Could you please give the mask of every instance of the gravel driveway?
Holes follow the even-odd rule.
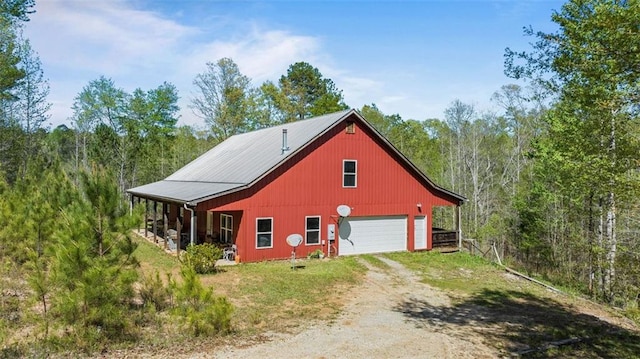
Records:
[[[386,258],[378,258],[388,264],[389,269],[380,269],[363,262],[369,269],[365,280],[361,287],[354,289],[352,298],[338,318],[333,323],[320,323],[310,326],[297,334],[272,334],[269,341],[251,346],[239,348],[229,346],[221,348],[214,353],[191,355],[191,358],[380,358],[496,358],[500,354],[483,344],[482,339],[475,334],[455,328],[449,327],[445,324],[427,326],[413,321],[402,313],[401,303],[427,303],[433,307],[441,308],[450,306],[449,298],[440,291],[420,282],[417,276],[400,264]]]

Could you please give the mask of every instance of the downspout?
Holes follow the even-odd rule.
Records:
[[[194,209],[187,207],[187,203],[184,203],[184,209],[190,211],[191,213],[190,233],[190,245],[194,245],[195,234],[196,218]]]
[[[462,250],[462,240],[461,221],[461,204],[459,204],[456,206],[457,218],[457,229],[458,239],[459,243],[458,244],[459,250]]]

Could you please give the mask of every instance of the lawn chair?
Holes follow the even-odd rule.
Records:
[[[170,250],[172,251],[176,251],[177,245],[172,238],[168,237],[167,239],[167,243]]]
[[[223,259],[230,261],[234,261],[237,253],[237,245],[233,244],[232,246],[224,248],[223,251]]]

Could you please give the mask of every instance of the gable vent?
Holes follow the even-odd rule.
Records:
[[[355,132],[355,123],[352,121],[348,121],[346,124],[346,133],[349,134],[354,134]]]

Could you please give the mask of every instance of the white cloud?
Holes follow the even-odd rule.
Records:
[[[247,32],[228,34],[220,29],[206,30],[184,25],[153,12],[134,9],[130,3],[123,0],[99,1],[71,1],[52,0],[40,3],[26,29],[26,34],[39,54],[47,77],[51,79],[52,122],[59,125],[72,115],[71,106],[74,98],[88,82],[102,75],[113,79],[116,85],[130,91],[138,87],[148,89],[167,81],[173,83],[179,91],[182,123],[195,124],[202,121],[194,117],[188,107],[192,94],[192,82],[196,75],[205,70],[205,64],[226,57],[232,58],[256,86],[266,80],[277,80],[292,63],[299,61],[313,61],[321,57],[320,41],[316,37],[299,35],[284,31],[260,28],[253,25],[245,26]]]
[[[324,76],[332,79],[338,88],[342,90],[346,103],[357,109],[366,104],[376,103],[382,111],[389,114],[400,113],[406,118],[424,119],[426,114],[434,112],[433,105],[419,99],[420,94],[410,89],[409,78],[397,77],[391,82],[377,74],[362,74],[357,63],[350,62],[348,58],[333,58],[327,53],[322,38],[256,25],[248,21],[240,27],[236,20],[233,32],[221,28],[207,29],[185,25],[154,12],[134,9],[130,3],[123,0],[99,1],[71,1],[51,0],[40,3],[26,30],[26,34],[40,55],[46,76],[51,79],[52,121],[54,125],[65,122],[72,114],[73,98],[91,81],[102,75],[113,79],[116,85],[130,92],[137,88],[150,89],[166,81],[173,83],[179,90],[180,124],[202,125],[202,121],[193,114],[189,106],[194,93],[192,82],[196,75],[204,71],[207,62],[214,62],[223,57],[232,58],[257,87],[266,80],[277,81],[290,65],[299,61],[305,61],[318,68]]]
[[[141,68],[152,69],[164,64],[166,56],[172,57],[175,51],[186,37],[194,34],[196,30],[162,18],[153,13],[132,9],[123,1],[67,1],[51,0],[37,4],[38,8],[26,30],[27,34],[39,52],[46,55],[46,60],[51,66],[68,68],[78,72],[84,71],[101,73],[108,76],[129,74]]]
[[[283,31],[265,29],[261,30],[254,27],[246,33],[223,39],[216,39],[210,42],[191,44],[188,55],[181,60],[178,66],[180,70],[180,77],[187,78],[191,81],[198,74],[206,70],[206,63],[210,62],[214,63],[218,60],[225,57],[231,58],[238,66],[243,74],[252,79],[254,85],[258,85],[267,80],[276,80],[285,72],[289,65],[302,59],[313,59],[319,51],[318,39],[312,37],[296,35]]]
[[[255,26],[245,33],[222,39],[217,39],[207,43],[195,43],[190,45],[189,54],[180,60],[178,67],[180,69],[175,80],[179,88],[183,89],[180,102],[182,119],[183,123],[192,124],[202,122],[191,111],[188,107],[192,97],[194,96],[192,82],[196,75],[205,71],[207,62],[214,62],[225,57],[231,58],[238,66],[241,72],[252,80],[253,86],[258,86],[266,80],[277,81],[292,63],[299,61],[311,61],[319,56],[320,48],[318,39],[308,36],[295,35],[285,31],[260,29]]]

